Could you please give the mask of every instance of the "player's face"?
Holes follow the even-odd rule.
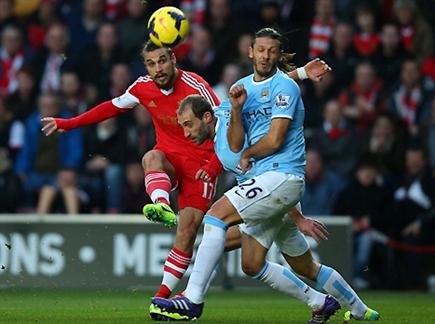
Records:
[[[270,77],[276,70],[278,61],[281,56],[281,48],[279,40],[274,39],[267,37],[260,37],[255,39],[255,43],[250,49],[249,55],[253,62],[255,74],[259,76],[261,80]]]
[[[175,75],[176,72],[175,65],[176,62],[174,54],[169,54],[166,49],[161,48],[150,52],[146,52],[144,58],[145,67],[147,68],[148,72],[152,79],[159,88],[166,89],[170,89],[173,85],[175,81],[176,76]]]
[[[210,124],[207,122],[209,118],[210,113],[206,112],[202,119],[197,118],[189,107],[180,114],[180,113],[177,114],[178,122],[182,127],[184,132],[184,136],[188,138],[194,142],[198,145],[202,144],[206,140],[211,138]]]

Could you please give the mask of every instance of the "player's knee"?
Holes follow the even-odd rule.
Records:
[[[162,163],[162,159],[163,157],[161,152],[155,150],[151,150],[144,154],[142,158],[142,165],[144,169],[146,169],[157,164],[161,164]]]
[[[246,260],[242,260],[242,269],[245,274],[252,277],[257,275],[262,269],[263,268],[263,264],[258,262],[255,262],[255,260],[249,259],[244,259]]]

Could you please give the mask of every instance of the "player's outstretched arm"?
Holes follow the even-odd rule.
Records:
[[[41,130],[43,131],[46,136],[48,136],[56,132],[61,132],[68,131],[75,128],[89,125],[97,123],[107,119],[118,115],[128,110],[129,109],[121,109],[115,106],[111,100],[102,103],[82,114],[73,118],[68,119],[48,117],[41,118],[41,122],[43,126]]]
[[[288,216],[292,219],[300,231],[304,234],[311,237],[318,243],[322,240],[328,240],[328,236],[329,234],[325,225],[319,221],[309,218],[307,218],[295,207],[288,212]]]
[[[242,121],[242,111],[243,105],[247,98],[247,93],[243,85],[236,85],[230,90],[229,95],[229,99],[231,106],[231,114],[230,121],[227,133],[227,137],[230,149],[235,153],[239,152],[243,148],[245,137],[245,132]]]
[[[317,58],[307,63],[304,67],[300,67],[286,74],[295,81],[301,81],[307,79],[309,79],[315,82],[318,82],[322,80],[323,76],[332,70],[328,64],[324,61]]]

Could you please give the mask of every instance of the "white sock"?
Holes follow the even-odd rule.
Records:
[[[184,294],[188,299],[194,303],[199,304],[203,302],[206,291],[207,285],[212,274],[224,251],[225,242],[228,225],[219,219],[212,216],[206,215],[204,218],[204,234],[201,242],[198,248],[192,272],[189,279],[187,287]]]
[[[218,263],[213,270],[207,283],[204,289],[204,296],[207,293],[210,286],[217,274],[219,269],[219,264],[220,260],[219,259]]]
[[[362,301],[356,293],[351,287],[336,270],[322,264],[317,277],[318,288],[319,287],[337,299],[341,305],[349,309],[353,315],[359,318],[364,317],[367,307]]]
[[[323,306],[326,296],[307,285],[290,270],[278,264],[266,261],[266,262],[263,268],[257,275],[252,278],[259,279],[273,288],[286,294],[292,296],[305,303],[310,307],[315,310],[319,309]]]

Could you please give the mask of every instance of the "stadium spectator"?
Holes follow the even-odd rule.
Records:
[[[390,96],[390,108],[407,126],[409,133],[413,136],[417,136],[420,128],[425,121],[429,119],[430,115],[430,94],[424,87],[421,81],[421,76],[416,60],[407,59],[402,64],[400,76],[400,81],[393,90]]]
[[[52,24],[48,30],[45,39],[45,47],[40,49],[31,60],[29,63],[35,70],[37,80],[41,92],[57,92],[60,88],[60,79],[61,69],[67,66],[72,66],[73,60],[69,54],[69,49],[70,43],[67,28],[61,24]]]
[[[368,62],[361,62],[356,67],[354,80],[350,86],[340,94],[339,100],[344,116],[361,130],[364,130],[368,128],[379,113],[385,110],[385,96],[383,90],[383,83],[377,76],[376,72],[372,64]]]
[[[13,8],[14,4],[14,0],[0,0],[0,34],[2,34],[5,27],[10,25],[14,25],[18,26],[19,22],[17,18],[14,14]]]
[[[319,151],[324,160],[325,168],[346,177],[354,166],[355,160],[359,153],[358,146],[359,138],[356,132],[343,115],[339,102],[335,100],[330,100],[325,104],[323,117],[324,121],[322,126],[315,130],[311,140],[309,141],[309,145]]]
[[[128,160],[132,161],[140,159],[143,155],[154,147],[156,143],[156,139],[154,126],[150,115],[146,108],[141,105],[135,110],[132,125],[126,127],[127,131]]]
[[[406,130],[402,123],[390,113],[385,112],[378,115],[374,122],[369,135],[363,149],[363,155],[370,155],[377,165],[380,173],[387,184],[394,185],[398,179],[404,167],[404,157],[405,149],[402,143],[406,143]]]
[[[228,99],[228,95],[230,87],[239,79],[241,78],[241,72],[238,65],[230,63],[224,66],[221,78],[219,83],[218,83],[212,88],[218,98],[221,102]]]
[[[38,2],[40,2],[36,12],[31,15],[27,24],[26,32],[29,45],[34,51],[38,50],[44,46],[44,42],[47,31],[51,25],[56,23],[60,23],[61,19],[59,15],[57,4],[57,0],[43,0]]]
[[[213,41],[213,47],[217,57],[224,63],[226,63],[234,58],[236,54],[235,50],[237,49],[237,40],[240,34],[247,31],[248,26],[245,24],[240,22],[239,18],[234,17],[231,10],[230,1],[228,0],[209,0],[204,21],[204,25],[210,32],[210,37]]]
[[[336,25],[335,14],[335,5],[333,1],[329,0],[315,0],[315,15],[311,25],[309,37],[308,50],[308,58],[314,58],[319,57],[327,53],[332,39],[334,29]]]
[[[104,89],[101,93],[99,93],[98,101],[105,100],[115,97],[119,96],[125,92],[128,87],[131,83],[132,79],[130,70],[128,64],[119,62],[118,63],[114,63],[111,67],[109,79],[110,83],[108,87]]]
[[[269,27],[274,28],[283,32],[288,29],[286,21],[281,20],[281,2],[283,1],[277,0],[260,0],[260,4],[259,12],[260,20],[258,26],[265,27]]]
[[[24,128],[22,123],[13,120],[13,115],[6,105],[3,99],[0,96],[0,213],[12,213],[16,212],[21,202],[21,184],[18,178],[13,171],[13,164],[16,151],[22,146],[23,138],[22,134]]]
[[[137,211],[141,209],[144,205],[152,202],[148,195],[143,195],[143,170],[141,164],[137,162],[131,162],[126,164],[125,171],[125,175],[126,177],[122,192],[122,213],[137,214]]]
[[[29,117],[36,109],[36,104],[37,86],[34,73],[32,69],[29,65],[24,65],[17,73],[17,79],[18,83],[16,91],[6,98],[7,105],[14,115],[14,118],[23,121]]]
[[[123,55],[128,61],[137,59],[143,44],[146,39],[146,36],[144,32],[145,25],[148,19],[147,3],[141,0],[128,0],[126,5],[127,11],[127,16],[119,20],[116,25],[119,42],[119,47],[123,50]]]
[[[4,28],[1,34],[0,55],[0,96],[10,95],[17,90],[18,86],[17,73],[24,63],[25,59],[25,53],[23,43],[22,34],[19,28],[13,25],[9,25]]]
[[[418,244],[423,244],[428,241],[433,241],[433,226],[425,226],[428,224],[433,224],[435,212],[435,183],[434,179],[431,175],[426,155],[423,149],[417,146],[411,146],[406,151],[405,160],[406,172],[401,183],[394,193],[394,201],[392,219],[390,226],[391,235],[396,239],[405,243]],[[396,271],[392,272],[396,287],[414,289],[423,287],[425,283],[425,277],[423,274],[423,258],[419,253],[395,251],[393,267]]]
[[[215,49],[214,45],[214,41],[210,32],[207,28],[199,27],[192,33],[191,44],[191,48],[186,58],[179,63],[185,69],[196,73],[203,76],[213,86],[217,84],[222,70],[222,62]]]
[[[79,55],[85,50],[96,43],[97,33],[99,26],[104,22],[104,8],[105,0],[82,0],[82,7],[80,11],[72,11],[67,17],[69,33],[70,31],[71,43],[75,45],[71,48],[74,55]]]
[[[353,283],[356,288],[367,289],[370,285],[365,270],[369,265],[370,256],[373,242],[369,230],[377,222],[385,223],[378,218],[382,218],[390,205],[388,201],[387,189],[378,183],[379,172],[376,163],[369,158],[364,158],[358,162],[353,178],[349,183],[339,194],[333,208],[333,214],[338,215],[348,215],[352,217],[352,226],[354,245],[353,270]]]
[[[25,195],[23,198],[23,206],[28,207],[32,210],[35,205],[34,197],[39,196],[37,207],[37,212],[46,213],[50,211],[59,189],[63,197],[65,208],[67,213],[77,213],[79,210],[79,202],[78,191],[76,185],[76,171],[81,167],[83,148],[81,133],[77,130],[57,136],[47,137],[41,132],[41,124],[40,119],[45,116],[61,116],[66,117],[71,116],[60,109],[58,98],[54,95],[46,93],[39,96],[38,101],[38,111],[34,113],[26,120],[25,131],[25,138],[23,146],[19,152],[15,166],[15,170],[22,180]]]
[[[241,71],[241,75],[244,76],[248,75],[252,73],[252,65],[251,60],[249,57],[249,49],[251,45],[253,39],[251,33],[244,33],[238,38],[237,47],[237,53],[236,57],[234,61],[239,67]]]
[[[357,53],[362,57],[369,57],[376,51],[379,46],[380,42],[380,38],[376,30],[376,19],[374,11],[367,5],[363,6],[363,5],[357,8],[356,15],[356,22],[358,29],[353,38],[353,43]]]
[[[308,108],[305,112],[305,135],[308,140],[312,137],[315,129],[323,127],[323,117],[325,104],[331,99],[335,98],[336,94],[334,91],[334,71],[332,71],[325,75],[324,75],[321,82],[311,82],[309,81],[300,85],[304,102]]]
[[[379,76],[384,82],[385,87],[389,90],[395,85],[399,78],[401,64],[407,56],[407,55],[400,40],[400,36],[398,26],[392,23],[387,23],[383,25],[380,38],[381,42],[377,52],[373,55],[372,60],[375,66]]]
[[[433,176],[435,177],[435,98],[432,99],[431,115],[430,122],[427,127],[426,132],[426,136],[425,141],[427,149],[428,147],[429,157],[429,161]]]
[[[123,175],[127,154],[127,147],[126,132],[119,126],[119,120],[113,119],[108,119],[98,124],[87,129],[83,132],[85,152],[84,171],[88,192],[91,198],[91,208],[93,212],[117,213],[121,211],[122,207],[122,190],[124,177]]]
[[[80,75],[83,80],[95,87],[99,97],[106,93],[108,88],[110,87],[111,71],[114,64],[122,61],[122,56],[120,48],[117,45],[117,37],[115,25],[109,22],[105,22],[99,26],[97,33],[96,45],[88,47],[86,50],[88,54],[84,56],[80,59]]]
[[[421,64],[433,53],[434,47],[434,39],[428,35],[433,35],[433,30],[423,17],[420,15],[416,2],[411,0],[396,0],[394,4],[394,13],[400,28],[401,41],[407,51],[415,56],[417,63]]]
[[[70,70],[66,70],[61,72],[60,89],[60,94],[61,106],[70,114],[74,116],[78,114],[83,113],[87,108],[87,100],[85,92],[86,91],[78,75],[75,71]]]
[[[309,148],[306,153],[306,174],[305,178],[306,182],[305,192],[301,202],[302,209],[306,215],[312,215],[316,216],[323,215],[331,215],[335,201],[339,192],[344,185],[344,179],[332,171],[326,170],[324,166],[322,157],[318,151]]]
[[[333,33],[330,47],[323,57],[325,61],[329,64],[334,72],[335,79],[334,86],[335,91],[340,91],[348,86],[352,81],[354,74],[354,70],[358,60],[357,55],[352,43],[353,31],[351,24],[340,22],[336,26]]]

